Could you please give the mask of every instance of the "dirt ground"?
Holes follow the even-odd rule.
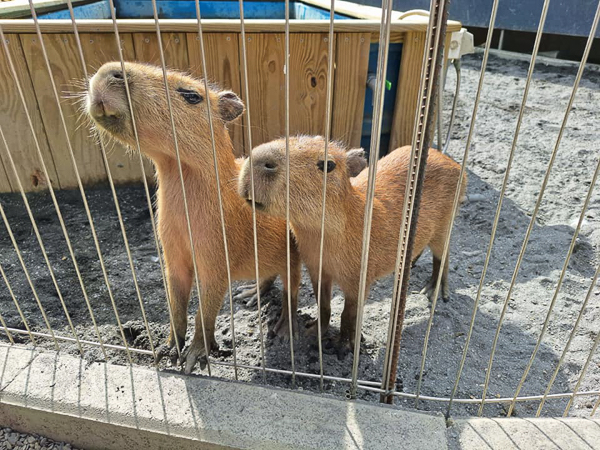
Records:
[[[449,303],[438,302],[433,321],[421,394],[446,398],[451,392],[466,338],[526,78],[528,63],[491,56],[468,160],[469,200],[462,207],[452,234],[450,277],[452,293]],[[487,397],[511,397],[532,353],[544,322],[599,155],[597,121],[600,102],[600,70],[586,70],[560,147],[501,330]],[[577,67],[537,64],[473,333],[457,397],[480,398],[492,343],[515,264],[560,126]],[[557,364],[599,262],[600,234],[600,194],[594,193],[545,334],[521,395],[542,394]],[[168,317],[164,292],[143,189],[135,185],[117,189],[146,312],[154,341],[161,342],[168,333]],[[117,308],[131,346],[150,349],[109,189],[94,188],[87,191]],[[122,343],[78,191],[63,191],[57,194],[102,338],[107,343]],[[97,340],[50,198],[46,193],[28,196],[55,273],[80,339]],[[35,286],[52,327],[61,335],[70,336],[65,316],[19,195],[0,196]],[[432,308],[426,297],[415,293],[428,279],[432,265],[429,254],[424,255],[413,270],[398,372],[399,391],[415,393],[425,333]],[[392,280],[388,277],[374,284],[365,309],[359,379],[379,382],[384,357]],[[571,392],[600,328],[600,286],[595,286],[568,354],[558,373],[552,393]],[[463,82],[449,154],[462,161],[481,64],[480,53],[463,59]],[[4,227],[0,227],[0,260],[31,328],[44,331],[45,325]],[[258,311],[236,302],[234,306],[237,363],[261,365]],[[222,350],[212,361],[233,362],[228,300],[224,302],[215,333]],[[265,338],[265,366],[289,370],[291,365],[289,344]],[[295,342],[295,370],[319,374],[318,353],[302,339]],[[280,282],[263,300],[262,313],[265,335],[279,315],[281,288]],[[350,377],[352,364],[351,356],[342,361],[326,351],[323,357],[325,375]],[[306,275],[299,299],[301,326],[315,315],[315,302]],[[24,328],[5,286],[0,291],[0,309],[10,327]],[[600,384],[600,352],[596,352],[579,390],[596,390]],[[588,416],[596,397],[578,397],[570,414]],[[562,415],[565,399],[547,401],[543,415]],[[333,302],[332,337],[338,332],[342,303],[339,295]],[[267,384],[292,388],[290,376],[268,373]],[[262,383],[261,371],[239,369],[239,380]],[[325,381],[325,392],[343,397],[348,384]],[[318,380],[296,377],[297,389],[319,391]],[[517,416],[534,415],[539,402],[518,403]],[[211,364],[212,375],[232,380],[232,368]],[[447,80],[445,111],[449,112],[455,77],[451,69]],[[454,405],[453,415],[476,414],[476,406]],[[84,357],[90,360],[102,360],[99,348],[86,346]],[[109,351],[110,361],[124,364],[128,361],[123,351]],[[489,405],[483,413],[492,417],[505,414],[504,407]],[[419,408],[444,411],[445,404],[425,400]],[[378,395],[360,390],[359,398],[378,402]],[[151,358],[134,354],[135,363],[149,365]],[[63,351],[77,353],[76,345],[62,342]],[[399,400],[398,405],[413,406],[412,400]],[[38,344],[51,349],[52,343],[41,339]],[[192,300],[190,318],[198,304]],[[27,343],[26,336],[19,336],[19,342]]]

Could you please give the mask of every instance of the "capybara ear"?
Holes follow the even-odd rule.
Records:
[[[358,175],[367,165],[367,161],[365,155],[364,148],[358,148],[356,149],[351,149],[346,153],[347,157],[347,167],[348,173],[350,177],[354,177]]]
[[[244,109],[244,105],[242,101],[234,92],[230,91],[224,91],[219,94],[219,101],[218,103],[220,115],[222,120],[226,122],[229,122],[235,119],[243,113]]]

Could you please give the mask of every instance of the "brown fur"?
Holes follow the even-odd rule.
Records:
[[[158,184],[157,198],[158,230],[164,253],[170,298],[174,322],[167,345],[160,349],[159,359],[175,347],[175,335],[181,346],[185,340],[189,296],[194,281],[192,256],[171,124],[164,86],[162,69],[153,66],[125,63],[141,150],[155,165]],[[192,230],[207,340],[213,347],[215,321],[227,288],[227,274],[208,117],[205,87],[202,81],[175,71],[168,71],[168,80]],[[243,103],[233,92],[210,88],[209,92],[221,186],[232,280],[254,279],[255,271],[252,213],[236,192],[236,182],[242,161],[234,159],[232,144],[225,124],[243,113]],[[89,114],[102,130],[131,147],[136,148],[120,63],[107,63],[101,67],[91,80],[86,106]],[[287,281],[286,259],[286,225],[284,220],[261,214],[257,219],[259,271],[261,280],[269,280],[280,274],[286,290],[291,289],[293,319],[295,323],[296,301],[300,278],[300,261],[295,244],[291,242],[291,282]],[[185,355],[185,371],[190,372],[198,358],[207,354],[204,344],[200,314],[198,310],[194,337]],[[288,331],[287,293],[284,292],[283,310],[278,329],[282,335]],[[189,104],[177,88],[192,90],[204,98],[196,104]]]
[[[353,344],[358,300],[364,213],[369,171],[365,169],[353,179],[349,170],[356,165],[356,155],[345,151],[333,142],[329,147],[329,160],[335,162],[335,167],[327,175],[327,191],[323,267],[323,284],[321,309],[323,333],[328,327],[330,316],[330,302],[332,283],[338,283],[345,295],[345,306],[342,316],[341,341]],[[301,136],[290,140],[290,219],[301,256],[313,278],[318,275],[321,215],[323,187],[323,172],[318,166],[324,167],[324,141],[322,137]],[[401,147],[378,161],[367,277],[367,292],[372,282],[391,273],[395,265],[410,152],[410,147]],[[452,206],[460,169],[456,161],[431,148],[427,164],[413,255],[420,255],[426,246],[430,247],[434,260],[433,283],[437,280],[445,241],[452,214]],[[285,214],[285,140],[276,140],[253,149],[256,200],[264,212],[280,217]],[[245,163],[240,175],[239,194],[248,199],[249,164]],[[448,297],[447,274],[448,264],[444,264],[442,297]],[[465,175],[461,187],[461,202],[464,197],[467,179]],[[432,296],[432,282],[423,291]]]

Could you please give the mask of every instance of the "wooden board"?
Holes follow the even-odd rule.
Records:
[[[187,37],[185,33],[161,33],[163,49],[167,68],[189,71],[189,63],[187,45]],[[135,50],[135,57],[138,62],[150,63],[161,66],[160,51],[156,33],[134,33],[133,38]]]
[[[26,117],[26,113],[10,70],[4,49],[0,53],[0,124],[2,128],[15,163],[19,177],[26,191],[42,190],[46,188],[41,165],[32,132]],[[5,35],[13,62],[18,75],[18,80],[24,93],[26,105],[32,120],[34,131],[39,143],[53,186],[58,189],[62,186],[56,171],[53,156],[49,148],[47,137],[34,92],[19,35]],[[10,190],[17,191],[18,187],[6,154],[6,150],[2,144],[0,150],[0,156],[9,179],[0,182],[0,189],[5,192]]]
[[[247,34],[247,50],[249,95],[244,94],[244,100],[250,105],[252,134],[252,145],[255,146],[281,136],[285,135],[285,90],[284,57],[285,36],[281,34]],[[324,134],[325,112],[328,34],[302,34],[290,35],[290,135],[301,133],[310,134]]]
[[[426,33],[407,33],[403,46],[397,92],[390,141],[390,149],[394,149],[404,145],[410,145],[412,141],[415,115],[418,99],[422,62],[426,41]]]
[[[207,77],[209,81],[215,83],[223,89],[229,89],[241,96],[240,65],[239,42],[237,33],[203,33],[204,46],[207,65]],[[204,70],[202,66],[202,58],[198,33],[187,33],[187,39],[188,55],[191,75],[200,78],[204,78]],[[233,143],[236,156],[244,155],[244,142],[243,117],[228,126]]]
[[[77,178],[72,163],[68,143],[70,141],[81,179],[84,184],[93,184],[106,179],[106,172],[100,149],[91,137],[85,121],[79,119],[80,113],[77,103],[68,97],[70,92],[80,91],[84,76],[74,36],[70,34],[58,34],[54,35],[44,35],[44,42],[50,63],[54,82],[62,99],[60,105],[66,122],[67,136],[65,133],[50,78],[37,35],[22,35],[21,39],[35,93],[37,99],[62,188],[77,188]]]
[[[350,147],[356,147],[360,146],[364,113],[364,106],[368,68],[370,44],[370,33],[341,33],[336,35],[336,48],[332,124],[331,137]]]
[[[111,175],[115,183],[121,183],[141,181],[142,171],[137,153],[137,148],[131,148],[132,152],[128,152],[125,146],[113,140],[109,141],[105,139],[104,143],[108,158]],[[89,77],[93,76],[97,69],[103,64],[110,61],[119,61],[119,54],[116,42],[115,36],[111,34],[86,34],[81,34],[82,48]],[[122,42],[123,57],[125,61],[135,61],[135,55],[132,34],[119,34]],[[145,171],[148,181],[154,180],[152,163],[145,159]]]

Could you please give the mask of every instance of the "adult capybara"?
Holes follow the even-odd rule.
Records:
[[[172,359],[176,358],[176,340],[181,346],[185,342],[188,303],[194,278],[192,257],[195,256],[207,341],[212,348],[215,344],[214,335],[215,322],[228,286],[224,246],[213,158],[213,150],[208,118],[208,97],[214,126],[214,133],[232,280],[250,280],[255,278],[255,263],[252,212],[237,194],[235,182],[242,162],[234,158],[232,145],[226,126],[243,113],[244,105],[235,93],[211,86],[206,93],[204,81],[170,69],[167,76],[194,241],[194,248],[191,252],[178,165],[162,70],[158,67],[126,62],[125,67],[141,152],[151,159],[155,167],[158,184],[157,199],[158,233],[163,248],[173,321],[168,342],[159,348],[158,360],[170,352]],[[90,80],[86,101],[86,110],[98,129],[134,149],[136,142],[121,64],[117,61],[103,65]],[[277,275],[281,275],[285,290],[291,290],[293,325],[296,321],[296,306],[301,264],[295,244],[291,241],[291,279],[287,281],[286,224],[284,219],[259,214],[257,221],[259,271],[262,288],[270,284]],[[198,310],[194,337],[182,356],[185,372],[189,374],[198,359],[211,351],[204,346],[201,317]],[[287,291],[283,293],[282,315],[274,330],[282,336],[289,332]]]

